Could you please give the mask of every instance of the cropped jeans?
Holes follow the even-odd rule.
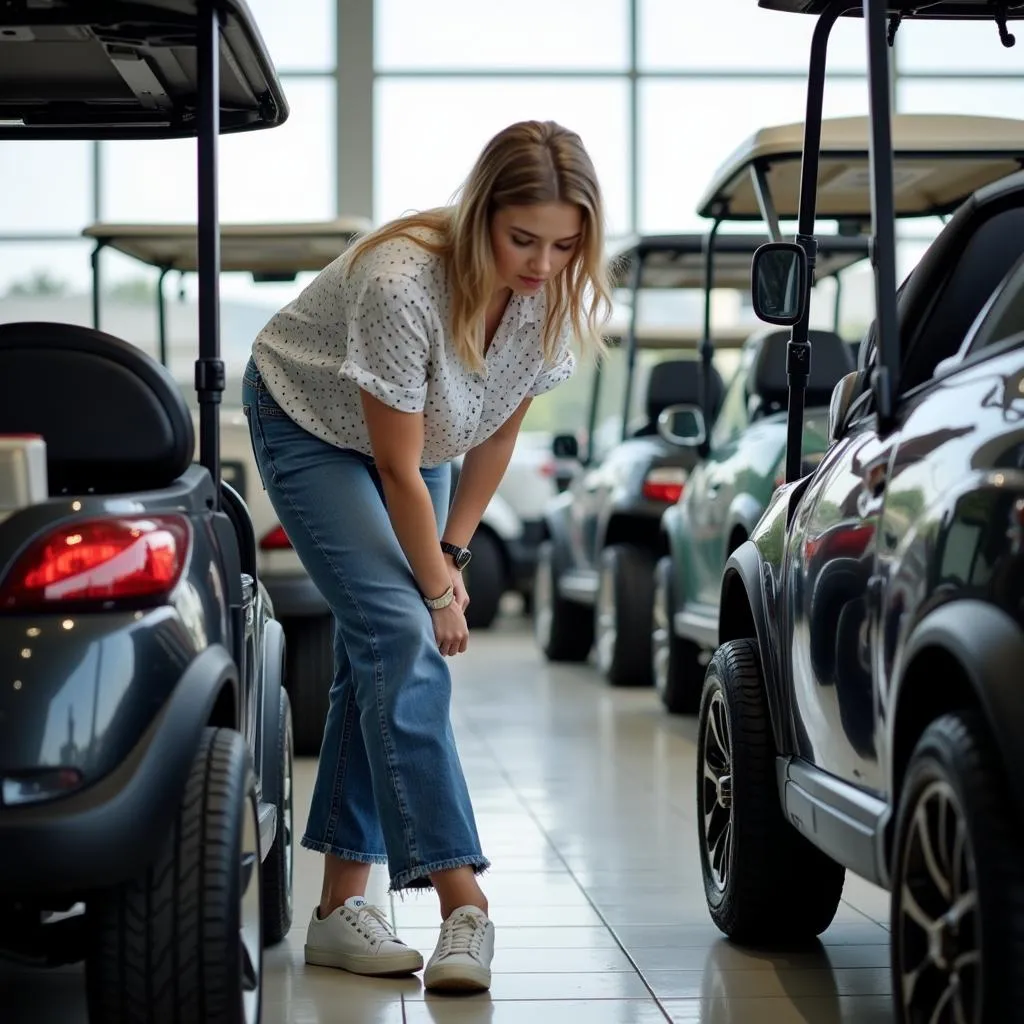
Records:
[[[371,457],[324,442],[295,423],[276,403],[251,359],[243,379],[243,404],[261,477],[276,513],[304,567],[330,607],[335,619],[335,672],[330,687],[330,701],[307,826],[301,842],[304,847],[351,861],[388,864],[391,891],[431,888],[429,874],[466,865],[481,873],[490,864],[482,854],[474,815],[450,722],[451,676],[435,640],[431,618],[388,517],[380,479]],[[450,466],[422,469],[442,531],[450,494]]]

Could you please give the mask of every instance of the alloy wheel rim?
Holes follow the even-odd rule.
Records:
[[[247,796],[245,803],[240,861],[239,943],[243,1013],[246,1024],[256,1024],[260,1014],[262,955],[262,929],[258,824],[253,799]]]
[[[281,815],[281,826],[284,831],[285,877],[289,902],[293,891],[294,866],[293,821],[293,743],[292,730],[288,729],[286,733],[285,744]]]
[[[917,799],[900,856],[899,901],[894,940],[899,944],[900,992],[905,1018],[910,1021],[950,1021],[959,1024],[971,1024],[981,1019],[981,979],[982,957],[976,866],[966,822],[953,789],[945,780],[930,783]]]
[[[655,689],[661,696],[667,691],[669,660],[669,632],[668,585],[659,572],[656,578],[653,608],[652,663]]]
[[[731,737],[726,705],[721,689],[716,689],[710,698],[701,739],[701,758],[702,766],[700,820],[705,857],[711,880],[718,892],[724,893],[729,881],[733,838],[732,764],[731,753]]]
[[[603,567],[600,573],[598,597],[596,608],[596,649],[599,668],[602,673],[607,673],[612,663],[617,639],[617,630],[614,587],[614,579],[610,570]]]

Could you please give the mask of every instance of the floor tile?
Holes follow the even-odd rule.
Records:
[[[510,973],[493,975],[490,996],[491,1001],[512,1000],[562,1000],[643,999],[651,996],[640,976],[634,973],[544,973]],[[405,993],[406,1002],[427,998],[442,998],[426,993],[421,988],[418,993]]]
[[[471,997],[463,1000],[428,999],[422,1003],[406,1003],[406,1019],[409,1024],[511,1024],[569,1024],[576,1021],[587,1024],[667,1024],[667,1016],[652,999],[621,1000],[617,999],[595,1000],[509,1000],[493,1002],[483,997]]]
[[[831,999],[816,998],[793,1000],[783,998],[763,999],[750,999],[668,1000],[662,1004],[673,1024],[893,1024],[894,1018],[889,999],[881,997],[866,996]]]

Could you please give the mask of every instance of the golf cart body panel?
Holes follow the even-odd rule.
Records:
[[[895,114],[891,120],[894,149],[895,210],[898,217],[933,216],[951,213],[976,190],[1020,169],[1024,143],[1024,120],[949,114]],[[778,217],[793,220],[798,215],[804,127],[803,122],[763,129],[746,140],[719,168],[699,203],[699,211],[706,217],[720,216],[729,220],[762,220],[751,171],[756,168],[764,173]],[[868,224],[871,217],[868,151],[870,120],[865,116],[824,119],[822,125],[816,215],[819,220],[832,219]]]
[[[0,14],[0,140],[198,138],[200,320],[196,384],[199,400],[200,461],[194,463],[196,428],[180,389],[166,369],[132,344],[96,330],[60,323],[0,324],[0,434],[11,457],[0,466],[0,642],[7,685],[0,700],[0,949],[45,965],[86,959],[90,1013],[117,997],[119,979],[150,955],[160,928],[176,936],[168,955],[190,946],[166,1012],[205,1006],[214,985],[225,1012],[259,1020],[263,942],[280,942],[291,922],[290,805],[291,753],[281,630],[256,569],[255,537],[248,508],[220,474],[218,408],[224,378],[219,346],[217,138],[220,133],[275,127],[289,110],[258,30],[242,0],[164,0],[105,2],[53,0],[45,4],[6,4]],[[201,919],[191,914],[178,884],[166,894],[167,863],[209,895],[217,885],[238,895]],[[156,908],[124,926],[134,898]],[[39,470],[28,478],[19,469],[32,455]],[[73,913],[49,924],[54,910]],[[276,874],[266,890],[264,868]]]

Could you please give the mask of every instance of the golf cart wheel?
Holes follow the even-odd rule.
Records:
[[[289,618],[281,622],[286,634],[287,669],[285,679],[291,701],[294,735],[294,748],[296,756],[317,756],[320,750],[329,704],[329,696],[334,676],[334,616],[330,613],[318,616]]]
[[[477,529],[468,547],[472,554],[472,560],[463,573],[470,600],[466,613],[467,626],[471,629],[487,629],[494,623],[499,611],[501,599],[505,589],[506,573],[504,561],[497,539],[486,529]]]
[[[278,944],[287,934],[293,918],[293,872],[294,858],[293,835],[293,742],[290,703],[287,692],[282,688],[280,692],[280,705],[277,733],[277,758],[275,764],[267,766],[267,771],[277,771],[274,790],[277,794],[277,827],[273,843],[263,864],[262,893],[263,940],[266,947]]]
[[[1012,801],[996,749],[982,716],[971,711],[944,715],[925,730],[911,757],[898,805],[891,890],[892,988],[899,1024],[936,1020],[991,1024],[1018,1019],[1024,999],[1024,981],[1019,968],[1024,956],[1024,864]]]
[[[596,651],[599,671],[613,686],[650,686],[652,682],[652,609],[654,590],[654,566],[652,556],[642,548],[626,544],[607,546],[601,553],[598,594],[595,610]]]
[[[255,777],[243,738],[231,729],[205,729],[184,789],[177,819],[160,852],[144,876],[113,891],[89,907],[92,935],[86,966],[90,1024],[258,1024],[261,1012],[262,978],[261,870]]]
[[[533,592],[533,608],[532,613],[535,641],[547,659],[553,662],[582,662],[587,659],[593,642],[593,614],[588,607],[565,599],[559,593],[557,583],[559,571],[553,542],[549,540],[540,543]]]
[[[652,669],[655,688],[667,710],[675,715],[693,713],[698,710],[705,671],[700,662],[701,650],[699,646],[676,635],[673,624],[677,604],[675,596],[673,559],[665,555],[658,561],[655,571],[652,640]]]
[[[845,878],[845,868],[826,856],[795,830],[783,817],[776,780],[775,751],[757,643],[752,639],[728,641],[713,655],[707,671],[698,720],[697,798],[700,859],[708,908],[714,924],[731,939],[756,943],[810,940],[828,928],[838,908]]]

